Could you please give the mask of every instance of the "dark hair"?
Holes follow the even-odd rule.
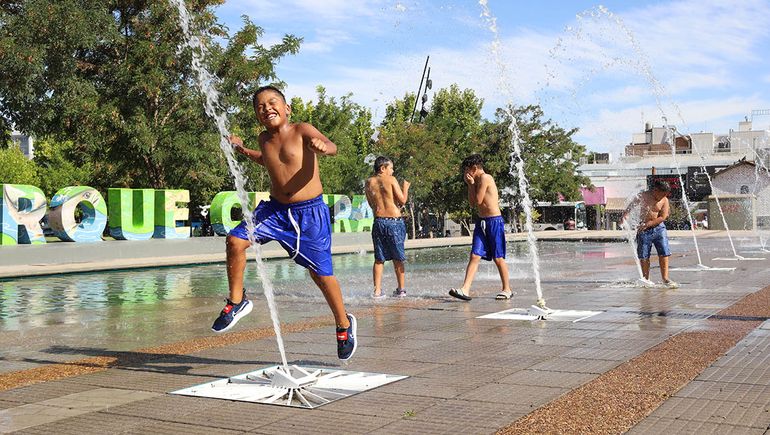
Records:
[[[469,169],[475,166],[478,166],[483,169],[484,161],[483,157],[479,154],[472,154],[464,159],[461,165],[461,171],[464,172]]]
[[[653,181],[651,186],[652,190],[662,192],[668,193],[671,192],[671,188],[668,182],[661,180],[657,180]]]
[[[375,160],[373,168],[375,174],[379,174],[381,171],[382,167],[392,163],[392,161],[388,158],[384,156],[378,156]]]
[[[276,87],[271,85],[267,85],[258,88],[255,92],[253,96],[252,103],[256,108],[258,95],[266,91],[272,91],[278,94],[282,99],[285,104],[286,100],[285,95]]]

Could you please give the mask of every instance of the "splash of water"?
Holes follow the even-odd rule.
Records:
[[[770,174],[770,170],[766,162],[767,156],[768,155],[762,156],[753,145],[747,143],[747,147],[752,153],[754,158],[755,180],[751,193],[759,198],[758,191],[762,190],[760,186],[760,173],[763,169],[766,177]],[[767,247],[768,241],[765,233],[760,229],[760,225],[757,225],[755,229],[758,235],[760,246],[760,252],[770,252]],[[760,145],[764,147],[760,149],[767,149],[767,137],[764,137]]]
[[[669,96],[665,88],[654,74],[646,54],[639,44],[634,34],[621,18],[602,5],[579,14],[576,17],[579,22],[588,19],[598,20],[605,17],[608,22],[615,26],[615,30],[619,29],[633,50],[634,58],[626,55],[617,55],[602,64],[601,69],[606,69],[613,65],[620,64],[625,64],[630,71],[638,71],[651,87],[657,108],[662,115],[669,138],[668,143],[671,148],[673,163],[681,185],[684,186],[683,179],[677,159],[675,142],[673,138],[672,127],[668,125],[666,113],[663,107],[663,101],[664,96],[674,109],[685,130],[689,130],[679,107]],[[714,190],[712,180],[705,167],[705,158],[697,148],[692,149],[701,158],[701,168],[706,175],[714,197],[717,206],[720,211],[733,252],[737,256],[729,227],[727,226],[718,196],[713,194]],[[705,267],[702,263],[700,251],[695,231],[694,223],[685,190],[682,189],[683,203],[686,209],[699,266]],[[565,28],[578,40],[590,39],[590,35],[581,26]],[[551,57],[555,57],[558,52],[567,52],[564,38],[560,38],[556,45],[551,51]],[[595,68],[581,80],[582,85],[589,80],[590,75],[598,73],[599,69]],[[616,30],[613,34],[618,34]],[[552,72],[549,77],[553,76]]]
[[[493,56],[499,71],[499,86],[508,100],[505,109],[511,121],[508,127],[512,137],[511,143],[512,149],[510,156],[510,174],[518,179],[518,190],[522,197],[521,203],[525,213],[525,226],[527,233],[527,241],[532,262],[533,273],[538,301],[538,304],[544,305],[539,266],[539,253],[532,220],[532,203],[529,193],[529,183],[524,170],[524,162],[520,145],[521,139],[521,134],[513,108],[512,92],[508,86],[506,68],[501,58],[500,51],[501,44],[495,18],[492,14],[486,0],[479,0],[479,4],[482,8],[482,15],[494,37],[491,47]]]
[[[636,267],[638,271],[640,279],[644,279],[643,272],[640,261],[638,257],[637,249],[638,249],[636,241],[636,232],[633,228],[637,225],[632,225],[632,214],[638,216],[639,214],[634,210],[632,210],[627,218],[621,222],[621,228],[624,234],[627,239],[632,250],[632,255],[635,261]]]
[[[180,26],[184,32],[186,46],[192,51],[192,67],[197,75],[197,83],[200,90],[205,96],[205,113],[214,120],[219,133],[219,145],[224,154],[230,171],[234,179],[238,197],[244,211],[244,216],[250,216],[249,211],[254,208],[246,189],[247,180],[243,173],[243,169],[236,160],[233,149],[229,140],[230,135],[227,118],[222,110],[220,102],[220,95],[216,87],[217,79],[205,66],[204,61],[207,51],[204,41],[192,31],[189,13],[183,0],[169,0],[178,10]],[[263,286],[271,317],[283,366],[288,367],[278,314],[271,279],[267,274],[265,266],[262,260],[260,244],[254,238],[255,226],[252,219],[248,218],[245,221],[248,229],[247,234],[255,255],[258,274]]]

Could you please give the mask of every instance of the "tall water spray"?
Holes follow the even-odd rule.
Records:
[[[668,95],[664,87],[653,73],[645,52],[638,43],[634,34],[625,24],[623,20],[602,5],[577,15],[578,21],[588,18],[598,19],[604,16],[624,34],[634,53],[636,62],[631,63],[628,56],[616,56],[612,58],[612,62],[605,63],[602,68],[606,68],[613,63],[627,63],[631,71],[640,71],[651,87],[657,108],[664,119],[668,138],[667,142],[671,149],[675,169],[681,183],[683,180],[676,154],[676,149],[673,130],[668,124],[666,113],[663,107],[662,98]],[[690,224],[692,236],[698,260],[698,266],[702,269],[709,269],[702,262],[693,220],[684,189],[682,189],[683,199]],[[713,193],[713,184],[710,176],[705,168],[704,157],[697,148],[692,150],[701,158],[703,172],[705,172]],[[580,27],[576,28],[570,27],[566,30],[573,32],[577,39],[584,39],[586,33]],[[686,123],[677,104],[669,99],[670,103],[674,108],[679,119],[687,131]],[[727,233],[734,255],[738,258],[729,228],[724,222]],[[560,49],[564,51],[564,42],[561,38],[556,46],[551,51],[552,55]],[[719,199],[715,194],[715,201],[724,221],[724,216]],[[581,83],[585,82],[588,78],[584,78]],[[549,74],[549,78],[553,78],[553,74]],[[591,72],[596,73],[596,69]]]
[[[510,172],[512,176],[516,176],[518,181],[518,189],[522,199],[522,204],[525,214],[525,226],[527,233],[527,240],[532,261],[532,266],[537,296],[537,306],[546,307],[542,292],[539,265],[539,253],[536,241],[532,219],[532,203],[529,193],[529,183],[524,172],[524,164],[520,144],[520,131],[517,120],[512,108],[513,104],[512,93],[508,87],[505,66],[500,57],[500,42],[495,18],[491,13],[486,0],[478,0],[482,10],[482,15],[487,23],[489,30],[493,33],[492,52],[499,71],[499,86],[507,98],[507,103],[505,109],[511,120],[509,128],[512,138],[512,151],[510,155]]]
[[[267,301],[283,365],[288,371],[288,367],[274,295],[272,283],[262,260],[260,244],[254,238],[255,226],[250,214],[254,207],[250,200],[246,187],[247,178],[243,174],[243,169],[236,160],[232,146],[229,140],[230,135],[227,118],[221,109],[219,94],[216,88],[217,78],[208,71],[204,64],[207,51],[204,41],[192,31],[189,13],[183,0],[168,0],[178,9],[179,17],[179,23],[184,33],[186,46],[192,51],[192,67],[196,72],[199,89],[205,97],[205,113],[214,120],[220,136],[220,147],[225,156],[230,171],[234,179],[238,197],[241,203],[248,232],[248,237],[255,254],[258,274],[263,285],[264,294]]]
[[[621,222],[621,228],[625,235],[629,243],[639,276],[639,280],[645,280],[642,269],[640,259],[638,258],[636,236],[636,225],[632,224],[631,216],[629,216]]]

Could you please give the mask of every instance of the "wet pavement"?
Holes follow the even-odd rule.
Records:
[[[113,362],[102,368],[0,391],[0,430],[24,433],[208,433],[213,432],[308,433],[492,433],[680,333],[699,329],[709,317],[770,284],[768,261],[712,261],[731,254],[726,238],[699,239],[704,264],[738,268],[733,272],[671,272],[671,277],[683,286],[679,289],[641,289],[630,285],[638,276],[628,244],[587,242],[539,242],[544,294],[549,308],[603,311],[599,315],[578,322],[524,321],[477,319],[480,315],[532,304],[536,298],[525,244],[511,243],[508,258],[515,298],[509,302],[492,299],[501,286],[495,268],[483,263],[472,290],[474,300],[466,304],[445,298],[446,290],[461,283],[469,247],[419,249],[408,251],[408,299],[374,302],[369,298],[372,254],[334,256],[335,266],[350,312],[359,314],[360,348],[345,369],[408,375],[407,379],[312,410],[167,395],[171,391],[272,365],[279,361],[274,338],[237,339],[255,330],[269,330],[269,315],[251,266],[247,273],[247,285],[256,299],[255,310],[236,327],[229,345],[208,331],[221,306],[226,287],[224,266],[218,264],[0,280],[0,378],[32,379],[43,370],[54,372],[60,367],[87,366],[94,358],[111,357]],[[643,433],[666,431],[764,433],[770,424],[770,384],[764,368],[770,355],[770,332],[761,325],[631,430]],[[274,279],[289,361],[301,365],[338,367],[328,307],[303,270],[284,260],[269,260],[269,272]],[[691,239],[672,240],[672,267],[696,263]],[[756,249],[757,239],[743,238],[735,242],[741,251]],[[386,266],[385,289],[396,287],[391,267]],[[177,343],[186,343],[179,355],[168,351]],[[660,281],[658,268],[653,267],[652,279]]]

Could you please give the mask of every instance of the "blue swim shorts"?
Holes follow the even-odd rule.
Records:
[[[375,218],[372,230],[372,237],[374,248],[375,260],[379,262],[394,260],[401,261],[405,260],[404,242],[406,237],[406,227],[403,218]]]
[[[671,252],[669,246],[666,228],[664,223],[661,223],[654,227],[637,233],[636,239],[637,245],[637,255],[639,259],[649,259],[650,257],[653,244],[659,257],[671,256]]]
[[[485,217],[477,219],[473,234],[472,253],[481,257],[485,260],[490,261],[496,258],[506,258],[505,224],[502,216]]]
[[[331,255],[331,235],[330,214],[328,206],[322,201],[322,195],[310,200],[289,204],[284,204],[271,197],[269,201],[261,201],[253,213],[252,217],[255,227],[255,238],[261,245],[274,240],[279,242],[289,255],[296,263],[321,276],[333,276],[333,271]],[[246,221],[242,221],[236,228],[230,230],[229,235],[248,240]]]

